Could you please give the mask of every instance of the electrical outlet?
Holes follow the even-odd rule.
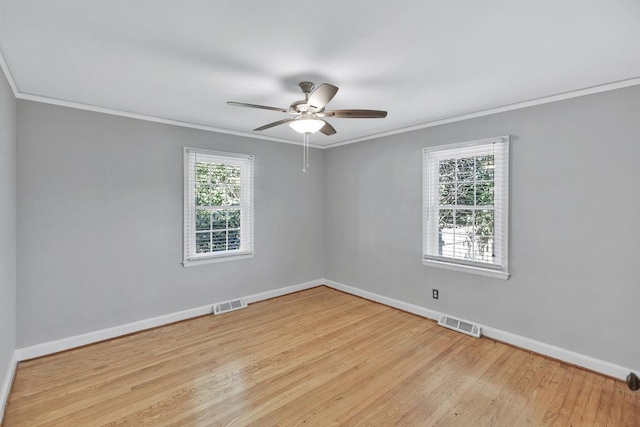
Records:
[[[439,290],[437,289],[433,289],[432,291],[432,295],[434,299],[439,299]]]

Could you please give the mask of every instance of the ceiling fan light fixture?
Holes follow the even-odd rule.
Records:
[[[319,131],[326,123],[322,120],[318,119],[312,115],[303,113],[300,118],[290,122],[289,125],[292,129],[299,133],[304,134],[314,133]]]

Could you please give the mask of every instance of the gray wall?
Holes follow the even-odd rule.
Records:
[[[302,150],[300,146],[218,134],[25,101],[18,101],[18,241],[17,346],[22,347],[200,306],[218,301],[265,291],[321,278],[323,274],[323,154],[318,150],[311,150],[312,167],[306,175],[300,173]],[[186,268],[182,267],[183,146],[255,154],[255,258]]]
[[[640,86],[629,88],[479,118],[331,149],[325,151],[325,278],[443,312],[634,369],[640,369],[640,343],[637,331],[640,296],[640,228],[637,223],[640,210]],[[422,147],[473,140],[507,134],[512,135],[511,153],[510,258],[511,279],[504,281],[421,266]],[[440,300],[431,299],[431,288],[440,289]]]
[[[0,71],[0,388],[3,383],[14,352],[16,341],[16,199],[16,101],[2,71]]]
[[[632,87],[325,150],[312,152],[312,168],[306,176],[299,173],[301,147],[206,132],[23,101],[18,101],[17,347],[26,346],[323,277],[426,307],[635,369],[640,369],[640,343],[632,338],[640,296],[639,230],[635,218],[640,207],[637,172],[640,155],[640,87]],[[504,135],[511,134],[511,279],[502,281],[421,266],[421,149],[426,146]],[[252,259],[188,268],[182,268],[182,146],[255,154],[256,158],[256,256]],[[12,241],[13,160],[12,131],[10,125],[3,143],[2,192],[1,231]],[[11,267],[15,254],[10,243],[0,262],[8,262],[9,300],[14,289]],[[3,94],[2,120],[12,121],[12,96]],[[440,301],[430,299],[431,288],[441,289]],[[8,326],[5,338],[12,349],[13,331]],[[13,310],[10,304],[6,312],[11,323]]]

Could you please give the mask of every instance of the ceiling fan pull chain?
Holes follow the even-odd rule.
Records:
[[[303,167],[302,172],[305,173],[306,173],[307,161],[307,156],[306,149],[308,138],[308,134],[306,133],[304,134],[303,135]]]
[[[306,162],[305,166],[307,169],[310,165],[309,164],[309,134],[305,134],[305,138],[306,146],[305,150],[306,152]]]

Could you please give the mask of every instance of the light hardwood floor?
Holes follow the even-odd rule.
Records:
[[[251,305],[249,308],[219,316],[206,316],[30,361],[20,363],[6,412],[5,427],[135,425],[172,426],[314,425],[493,426],[640,426],[640,394],[629,391],[623,383],[484,338],[476,339],[436,326],[435,322],[324,287],[320,287]]]

